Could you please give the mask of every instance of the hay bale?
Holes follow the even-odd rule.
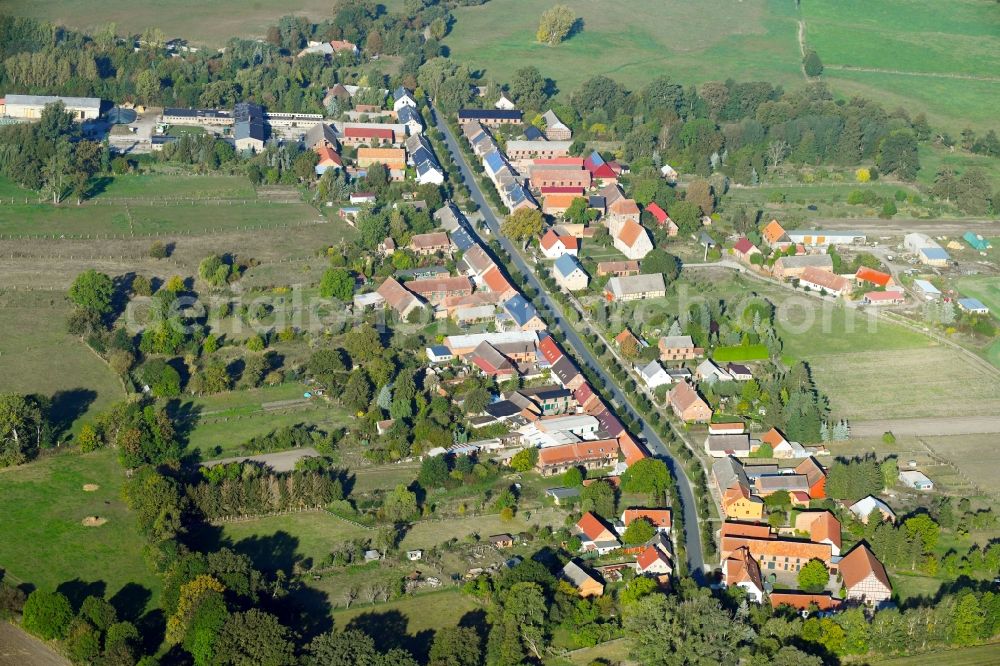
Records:
[[[95,527],[100,526],[106,523],[107,519],[102,517],[94,516],[88,516],[82,520],[82,525],[89,527]]]
[[[88,492],[93,492],[98,490],[100,486],[96,484],[89,483],[83,485],[83,491]]]

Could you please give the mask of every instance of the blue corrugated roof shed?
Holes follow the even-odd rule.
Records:
[[[943,248],[935,247],[926,247],[919,250],[920,254],[926,258],[932,260],[946,260],[950,259],[950,255]]]
[[[988,307],[978,299],[969,297],[971,298],[964,298],[958,299],[958,303],[962,310],[976,312],[988,312]]]

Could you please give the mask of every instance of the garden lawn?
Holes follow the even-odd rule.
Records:
[[[0,392],[38,393],[53,399],[56,425],[60,432],[77,429],[82,421],[125,397],[121,382],[106,363],[77,338],[65,332],[65,323],[72,306],[60,293],[0,292],[0,363]]]
[[[957,289],[963,297],[971,297],[976,298],[989,308],[992,316],[1000,319],[1000,277],[962,277],[957,282]]]
[[[17,580],[48,590],[70,581],[102,585],[109,600],[129,582],[143,587],[149,595],[147,607],[155,605],[160,588],[160,581],[148,568],[141,552],[146,540],[136,531],[134,520],[119,497],[124,477],[113,450],[104,450],[82,455],[68,453],[49,457],[20,467],[0,470],[0,493],[4,507],[0,514],[0,530],[5,536],[0,542],[0,567]],[[85,527],[80,521],[89,516],[104,518],[109,522],[97,527]],[[92,492],[84,492],[83,484],[98,484],[99,490]]]

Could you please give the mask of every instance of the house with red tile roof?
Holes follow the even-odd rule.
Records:
[[[711,419],[712,413],[711,407],[704,401],[694,388],[682,380],[667,394],[668,402],[676,416],[686,422],[707,422]]]
[[[411,312],[424,306],[421,301],[411,292],[393,278],[389,277],[380,285],[376,292],[382,297],[387,305],[397,311],[404,319],[409,316]]]
[[[720,550],[723,564],[733,552],[745,547],[763,570],[796,572],[812,559],[819,559],[829,567],[833,557],[832,546],[828,543],[815,543],[811,541],[786,538],[779,538],[767,525],[753,526],[744,523],[734,524],[726,521],[721,531]]]
[[[610,275],[616,277],[624,277],[638,275],[640,271],[639,261],[631,260],[625,261],[613,261],[599,262],[597,266],[597,276],[603,276]]]
[[[351,146],[368,145],[391,144],[395,143],[395,133],[391,128],[377,127],[364,127],[350,126],[345,128],[340,141],[345,145]]]
[[[620,448],[616,439],[605,439],[603,440],[590,440],[555,446],[540,448],[536,468],[542,476],[551,476],[563,473],[573,467],[580,467],[591,470],[612,466],[617,462]]]
[[[826,270],[810,266],[804,269],[799,277],[799,286],[815,291],[824,292],[838,296],[843,296],[850,293],[851,289],[851,285],[850,281],[843,277]]]
[[[813,594],[801,592],[784,592],[772,591],[769,595],[769,600],[773,608],[777,609],[785,605],[800,611],[809,611],[814,608],[819,611],[837,611],[844,603],[829,593]]]
[[[795,473],[806,477],[809,487],[808,491],[809,495],[812,499],[822,499],[826,498],[825,490],[826,476],[826,472],[818,462],[811,456],[802,461],[795,469]]]
[[[636,349],[641,349],[641,342],[631,331],[627,326],[624,330],[615,337],[615,341],[619,348],[624,344],[629,341],[634,344]]]
[[[481,279],[486,289],[493,293],[497,294],[499,300],[504,301],[520,293],[511,285],[497,266],[494,265],[485,272],[484,272]]]
[[[549,364],[554,364],[564,355],[554,338],[550,335],[546,335],[541,337],[538,343],[538,349]]]
[[[865,293],[863,297],[862,302],[867,305],[897,305],[905,303],[905,294],[900,291],[871,291]]]
[[[584,161],[584,166],[590,173],[594,180],[604,184],[613,183],[617,182],[618,175],[612,166],[604,160],[597,151],[593,151]]]
[[[810,534],[810,540],[816,543],[826,543],[831,545],[833,556],[839,556],[841,544],[841,523],[830,511],[805,511],[796,515],[794,527],[796,532],[804,532]]]
[[[630,259],[643,259],[653,248],[652,241],[647,230],[635,221],[628,219],[622,223],[617,233],[612,235],[613,246]]]
[[[657,225],[666,229],[668,236],[673,237],[677,235],[679,230],[678,226],[660,206],[653,201],[644,209],[652,215]]]
[[[317,145],[314,149],[318,156],[318,161],[315,167],[315,171],[317,175],[322,175],[327,169],[342,169],[344,165],[340,155],[331,147],[327,145]]]
[[[440,278],[426,278],[409,281],[404,285],[407,289],[434,305],[442,304],[448,298],[472,296],[473,290],[472,280],[465,276],[446,277]]]
[[[891,584],[883,564],[878,560],[865,543],[861,543],[840,560],[839,565],[840,576],[847,591],[847,599],[862,602],[871,606],[877,606],[891,599],[892,589]]]
[[[671,510],[668,508],[628,508],[623,511],[621,519],[626,528],[635,520],[640,519],[647,519],[659,532],[669,533],[671,526]]]
[[[728,586],[734,586],[742,588],[746,591],[748,600],[759,603],[763,600],[764,588],[759,565],[753,557],[748,548],[741,547],[734,550],[723,562],[723,569],[724,583]]]
[[[562,236],[556,233],[553,229],[549,229],[543,236],[539,244],[543,256],[549,259],[557,259],[565,254],[577,256],[579,249],[579,242],[577,238],[570,236]]]
[[[663,579],[660,577],[669,577],[673,570],[669,557],[660,549],[653,545],[649,545],[636,556],[636,566],[638,573]]]
[[[585,413],[590,413],[595,406],[600,403],[600,399],[593,391],[589,384],[584,382],[573,391],[573,396],[578,405],[582,408]]]
[[[580,549],[584,552],[597,552],[602,555],[622,547],[612,528],[608,526],[595,514],[587,511],[574,526],[574,532],[580,537],[582,544]]]
[[[759,249],[746,237],[742,235],[733,246],[733,254],[740,260],[746,263],[749,263],[751,258],[754,254],[760,254]]]
[[[860,284],[867,283],[887,289],[896,285],[894,278],[889,274],[864,266],[860,266],[855,275],[856,281]]]
[[[619,446],[625,459],[626,465],[630,466],[643,459],[649,457],[649,454],[643,445],[626,432],[622,432],[618,437]]]

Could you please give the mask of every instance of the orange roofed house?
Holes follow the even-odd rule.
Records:
[[[695,389],[685,382],[681,381],[667,395],[670,405],[676,416],[686,422],[706,422],[711,419],[712,411],[708,404],[702,399]]]
[[[619,447],[617,440],[612,439],[578,442],[542,448],[539,452],[536,467],[542,476],[551,476],[563,473],[572,467],[582,467],[589,470],[612,466],[618,461]]]
[[[560,573],[560,577],[574,586],[581,597],[590,597],[603,595],[604,589],[604,584],[593,574],[588,570],[571,559],[563,568]]]
[[[822,499],[826,498],[825,489],[826,477],[826,473],[817,461],[812,456],[803,460],[795,469],[795,473],[806,476],[809,487],[808,492],[811,499]]]
[[[782,606],[789,606],[800,611],[807,611],[814,607],[820,611],[831,611],[838,610],[843,602],[827,593],[815,594],[800,592],[784,592],[772,591],[769,595],[769,600],[773,608],[778,608]]]
[[[841,523],[830,511],[804,511],[796,516],[794,527],[797,532],[809,533],[811,541],[817,543],[826,543],[830,545],[834,556],[840,556],[841,538]]]
[[[790,245],[790,241],[783,227],[775,220],[771,220],[763,229],[761,233],[763,240],[772,248],[778,248],[783,249]]]
[[[863,542],[857,546],[840,561],[839,566],[840,574],[847,592],[847,599],[860,601],[872,606],[877,606],[891,599],[892,589],[888,576],[883,565]]]
[[[851,290],[851,284],[848,279],[823,269],[810,266],[804,269],[799,277],[799,286],[805,287],[815,291],[824,292],[839,296],[843,296],[849,294]]]
[[[581,538],[581,551],[586,552],[597,552],[602,555],[622,547],[613,530],[604,523],[598,516],[591,512],[586,512],[575,525],[574,532]]]
[[[629,508],[624,510],[621,519],[626,528],[635,520],[640,519],[646,519],[660,532],[669,533],[671,526],[671,510],[667,508],[654,509],[642,508]]]
[[[728,521],[722,524],[720,550],[723,562],[738,549],[745,547],[764,571],[779,571],[796,572],[812,559],[819,559],[829,567],[833,557],[832,546],[828,543],[814,543],[809,541],[779,538],[773,533],[768,525],[753,525]]]
[[[639,573],[649,576],[653,576],[661,583],[666,583],[673,570],[669,557],[659,548],[654,545],[649,545],[640,552],[636,558],[636,567]]]
[[[749,600],[760,604],[763,598],[764,588],[760,568],[747,547],[740,547],[733,551],[723,562],[723,570],[725,585],[743,588],[746,592]]]
[[[381,163],[391,170],[400,171],[405,170],[406,166],[406,153],[404,149],[390,148],[382,148],[360,147],[357,152],[356,161],[359,168],[366,168],[374,164]]]
[[[896,285],[895,281],[891,275],[865,266],[860,266],[855,275],[856,281],[860,284],[865,283],[869,283],[879,287],[888,288]]]

